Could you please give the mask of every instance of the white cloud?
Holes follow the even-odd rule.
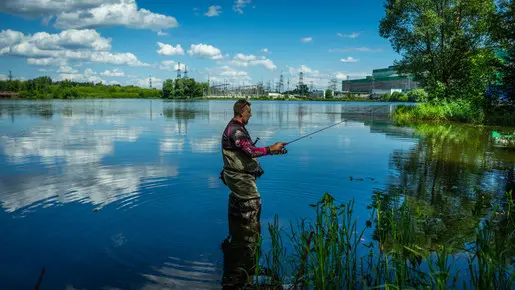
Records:
[[[77,73],[77,71],[72,69],[69,70],[70,72],[60,74],[57,80],[61,81],[64,80],[68,80],[84,82],[89,82],[98,83],[100,82],[105,83],[107,82],[99,77],[98,77],[97,73],[92,70],[91,68],[86,68],[83,73]]]
[[[178,21],[173,17],[154,13],[148,10],[142,8],[138,9],[137,5],[135,0],[119,0],[100,4],[99,6],[89,9],[79,10],[68,12],[61,12],[56,18],[55,26],[62,29],[71,28],[89,28],[115,26],[123,26],[138,29],[149,29],[158,30],[168,28],[173,28],[178,27]]]
[[[0,74],[0,80],[2,80],[3,81],[8,79],[7,75],[3,74]]]
[[[329,49],[329,52],[381,52],[384,50],[382,49],[374,49],[366,47],[355,47],[353,48],[332,49]]]
[[[157,35],[160,36],[166,36],[169,34],[161,30],[157,32]]]
[[[345,63],[354,63],[359,62],[359,59],[355,59],[352,57],[346,57],[348,58],[344,58],[340,59],[340,62]]]
[[[343,73],[340,72],[336,73],[335,77],[339,80],[346,80],[348,75],[344,74],[344,73]]]
[[[61,66],[57,71],[57,73],[72,74],[78,73],[78,71],[68,66]]]
[[[112,53],[108,51],[111,49],[111,39],[101,37],[99,33],[94,30],[78,30],[72,29],[63,31],[58,34],[51,34],[44,32],[39,32],[32,35],[23,35],[21,38],[17,37],[15,41],[9,41],[11,45],[1,49],[0,54],[6,54],[28,58],[27,63],[37,65],[54,65],[59,66],[63,65],[69,60],[73,60],[90,61],[104,63],[121,64],[133,66],[148,66],[138,60],[136,56],[131,53]],[[12,35],[12,31],[2,31],[1,34]]]
[[[306,38],[301,38],[301,42],[306,43],[312,42],[313,41],[312,37],[304,37]]]
[[[336,34],[340,37],[349,38],[354,38],[352,39],[356,38],[362,34],[358,32],[353,32],[353,33],[346,35],[348,34],[344,34],[338,33]]]
[[[221,6],[216,5],[218,6],[212,5],[214,6],[210,6],[208,11],[203,15],[205,15],[209,17],[212,17],[219,16],[221,12]]]
[[[63,59],[53,58],[28,58],[27,61],[28,64],[42,66],[61,66],[66,65],[67,61]]]
[[[171,70],[176,71],[179,67],[180,66],[181,71],[184,71],[186,66],[184,63],[180,63],[180,65],[174,61],[172,60],[166,60],[161,62],[159,66],[159,69],[166,70]]]
[[[84,49],[98,51],[107,51],[111,49],[111,39],[103,38],[97,31],[89,29],[83,30],[70,29],[63,31],[58,34],[50,34],[46,32],[38,32],[32,35],[25,35],[20,32],[9,30],[4,30],[0,32],[0,48],[10,47],[12,49],[16,47],[21,51],[26,50],[38,51],[43,50],[49,51],[69,49],[74,51]]]
[[[92,8],[101,4],[104,0],[62,0],[58,1],[38,0],[4,0],[0,2],[0,11],[30,17],[46,17],[58,14],[58,13],[66,11],[74,11],[80,9],[87,9]]]
[[[148,66],[150,65],[140,62],[134,54],[130,53],[120,53],[100,52],[96,52],[91,55],[91,61],[95,62],[113,64],[117,65],[138,66]]]
[[[184,51],[180,44],[176,44],[178,45],[175,47],[171,45],[159,42],[157,42],[157,43],[160,48],[157,52],[158,54],[168,56],[180,55],[184,55]]]
[[[52,72],[52,71],[48,69],[41,68],[37,70],[40,72]]]
[[[217,48],[210,45],[202,44],[196,44],[198,45],[193,44],[191,45],[189,51],[188,49],[188,53],[190,56],[194,56],[202,58],[206,58],[215,60],[224,58],[223,57],[220,50],[220,49]]]
[[[61,49],[65,48],[70,49],[91,49],[97,51],[107,51],[111,49],[111,39],[101,37],[97,31],[90,29],[81,30],[71,29],[63,31],[58,34],[51,34],[44,32],[39,32],[34,34],[31,39],[33,41],[37,48],[49,50],[56,49]]]
[[[157,30],[167,28],[173,28],[178,26],[177,20],[173,17],[154,13],[143,8],[139,9],[135,0],[61,0],[57,1],[41,0],[4,0],[0,2],[0,12],[5,12],[30,17],[43,17],[43,21],[48,23],[51,18],[55,17],[55,27],[63,29],[72,28],[86,28],[116,26],[123,26],[138,29],[150,29]]]
[[[261,52],[266,53],[271,53],[268,48],[265,48],[261,49]]]
[[[254,66],[261,65],[265,67],[265,68],[269,70],[273,70],[277,68],[275,64],[269,59],[263,56],[259,57],[258,57],[254,55],[245,55],[241,53],[237,53],[229,63],[229,64],[242,67]]]
[[[221,76],[240,77],[247,77],[248,75],[248,73],[244,71],[228,70],[221,72],[220,75]]]
[[[222,82],[226,81],[230,83],[234,83],[241,84],[241,82],[247,82],[251,80],[251,78],[247,72],[245,71],[236,70],[226,65],[216,68],[208,69],[210,76],[210,80],[213,82]]]
[[[123,77],[125,75],[123,71],[122,71],[117,68],[111,71],[107,70],[106,70],[103,72],[99,74],[103,76],[114,77]]]
[[[243,14],[243,8],[244,8],[253,1],[249,0],[235,0],[234,4],[233,5],[233,10],[238,13],[241,14]]]
[[[313,74],[318,76],[321,73],[317,70],[314,70],[304,65],[300,65],[298,68],[290,67],[288,66],[289,71],[290,75],[297,75],[301,72],[303,72],[305,74]]]
[[[22,32],[14,31],[9,29],[7,30],[2,30],[0,33],[0,48],[10,47],[11,46],[18,43],[22,40],[24,36]]]

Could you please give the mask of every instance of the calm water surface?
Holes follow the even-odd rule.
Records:
[[[220,245],[228,233],[227,209],[228,191],[218,178],[222,165],[220,146],[221,133],[232,116],[232,101],[165,102],[158,100],[87,100],[83,101],[0,101],[0,268],[1,289],[33,289],[43,266],[46,270],[41,289],[124,289],[219,288],[223,267],[223,256]],[[468,215],[468,211],[452,210],[466,208],[475,198],[477,189],[497,196],[513,186],[515,152],[495,144],[490,137],[492,130],[515,131],[509,128],[478,128],[452,125],[421,125],[414,127],[395,127],[387,116],[369,112],[390,110],[389,106],[374,107],[364,116],[357,117],[346,113],[356,109],[370,108],[370,104],[323,102],[278,102],[256,101],[252,103],[253,115],[248,127],[253,138],[260,137],[259,146],[293,139],[346,118],[345,123],[288,146],[289,154],[282,156],[270,156],[259,159],[266,173],[257,183],[263,200],[262,222],[264,238],[267,239],[266,225],[278,213],[282,224],[288,224],[291,219],[313,216],[311,205],[327,191],[342,203],[355,199],[355,213],[361,225],[370,216],[367,208],[375,191],[403,187],[428,209],[441,214],[450,235],[471,229],[459,225]]]

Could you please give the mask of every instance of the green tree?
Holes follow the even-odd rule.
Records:
[[[499,43],[501,47],[506,51],[506,55],[503,59],[503,63],[501,67],[501,71],[503,75],[503,83],[511,87],[510,99],[515,101],[515,91],[514,87],[515,81],[515,1],[511,0],[502,0],[499,5],[497,23],[494,27],[494,32],[495,38]]]
[[[333,98],[333,91],[331,89],[327,89],[325,92],[325,98]]]
[[[386,16],[380,21],[379,30],[381,36],[390,40],[393,48],[402,55],[402,59],[396,62],[400,73],[412,73],[428,91],[432,97],[465,97],[476,96],[483,93],[494,72],[493,65],[496,60],[491,46],[490,27],[495,14],[495,8],[494,0],[385,0]]]
[[[166,98],[172,98],[174,94],[174,82],[172,79],[168,79],[164,81],[162,91],[163,89],[163,97]]]

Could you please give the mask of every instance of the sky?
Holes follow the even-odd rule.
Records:
[[[154,87],[160,88],[164,80],[176,77],[179,64],[182,70],[187,66],[188,76],[200,81],[216,83],[228,82],[237,85],[277,82],[282,72],[285,88],[293,89],[298,81],[299,72],[303,70],[305,83],[317,89],[326,89],[331,79],[361,78],[372,73],[372,69],[387,67],[400,57],[392,48],[388,40],[380,37],[378,31],[379,22],[385,13],[382,0],[323,0],[319,1],[217,0],[205,1],[191,0],[0,0],[0,79],[6,79],[10,69],[14,78],[24,80],[46,75],[56,81],[65,79],[147,87],[151,78]]]

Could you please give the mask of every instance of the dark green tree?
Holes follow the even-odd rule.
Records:
[[[494,65],[497,59],[494,55],[490,33],[496,9],[494,0],[385,0],[386,16],[380,21],[379,30],[381,36],[390,40],[392,47],[403,57],[396,64],[400,73],[412,73],[421,83],[433,97],[448,97],[455,98],[481,96],[494,74]]]

